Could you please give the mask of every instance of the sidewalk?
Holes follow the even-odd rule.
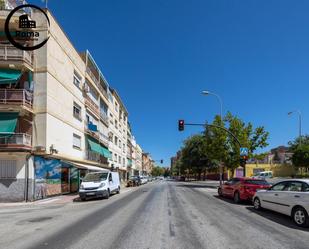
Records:
[[[31,206],[36,206],[54,204],[66,204],[76,202],[81,202],[81,201],[78,194],[74,193],[75,194],[70,194],[55,196],[30,202],[13,202],[1,203],[0,201],[0,208],[12,207]],[[125,187],[126,188],[122,188],[120,194],[123,193],[125,193],[133,190],[134,188],[135,187],[131,188]]]

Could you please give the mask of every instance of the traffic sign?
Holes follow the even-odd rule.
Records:
[[[240,148],[240,156],[248,156],[248,148],[244,147]]]

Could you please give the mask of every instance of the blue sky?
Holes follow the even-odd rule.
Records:
[[[303,115],[303,133],[308,133],[309,71],[309,1],[301,0],[297,1],[219,0],[133,0],[111,1],[70,1],[48,0],[48,6],[77,49],[82,51],[88,48],[112,87],[117,89],[129,111],[129,118],[138,143],[156,159],[165,159],[165,165],[169,165],[169,159],[180,147],[183,139],[201,129],[187,127],[181,134],[177,129],[177,119],[184,119],[189,122],[201,122],[212,119],[214,115],[219,113],[219,105],[214,96],[201,96],[201,90],[207,89],[220,95],[223,100],[224,112],[229,111],[247,121],[251,121],[255,126],[263,124],[270,133],[269,148],[284,144],[298,135],[298,124],[297,115],[287,116],[289,110],[300,109]],[[29,2],[44,6],[41,0]]]

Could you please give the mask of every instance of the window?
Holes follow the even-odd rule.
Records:
[[[109,181],[112,181],[112,174],[110,172],[109,177]]]
[[[305,192],[309,192],[309,185],[307,183],[303,183],[303,191]]]
[[[115,101],[115,111],[118,112],[118,105]]]
[[[114,153],[114,161],[117,162],[117,155],[118,154]]]
[[[116,136],[115,135],[114,140],[115,145],[118,145],[118,137]]]
[[[74,70],[73,79],[73,81],[74,85],[75,85],[79,88],[81,88],[81,84],[82,78],[77,72],[78,71]]]
[[[7,179],[16,178],[17,172],[16,160],[0,160],[0,179]]]
[[[118,122],[115,118],[115,128],[118,129]]]
[[[79,120],[81,121],[81,108],[77,103],[73,102],[73,116]]]
[[[294,181],[292,182],[290,182],[288,183],[286,188],[285,191],[301,192],[302,191],[302,187],[303,183],[302,182],[298,182]]]
[[[122,157],[118,156],[118,163],[122,164],[121,163],[121,158]]]
[[[279,183],[275,185],[271,188],[271,190],[276,191],[283,191],[285,188],[287,184],[287,182],[283,182]]]
[[[123,166],[125,166],[125,158],[123,158]]]
[[[73,133],[73,148],[80,149],[81,147],[81,136],[78,135]]]
[[[125,153],[125,144],[123,142],[123,153]]]
[[[108,136],[108,140],[111,142],[113,142],[113,133],[111,132],[109,132]]]

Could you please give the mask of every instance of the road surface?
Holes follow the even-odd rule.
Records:
[[[216,189],[207,187],[202,184],[166,181],[159,181],[136,188],[129,192],[113,196],[108,200],[97,200],[57,205],[27,206],[4,208],[0,208],[0,248],[6,249],[15,248],[29,249],[44,248],[62,249],[66,248],[83,249],[87,248],[96,249],[115,249],[119,248],[128,249],[181,249],[208,248],[213,249],[244,248],[269,249],[300,248],[309,249],[309,229],[303,229],[296,227],[288,217],[268,211],[255,212],[249,203],[241,204],[235,204],[229,200],[219,198],[216,194]]]

